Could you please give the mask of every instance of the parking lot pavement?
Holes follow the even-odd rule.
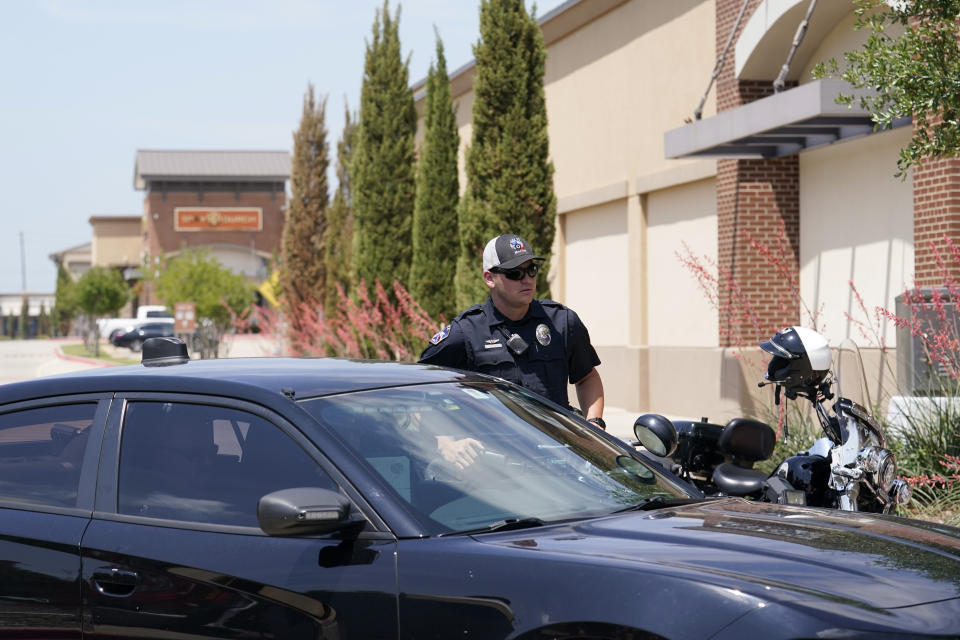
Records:
[[[228,335],[223,338],[220,345],[220,358],[249,357],[260,357],[277,355],[275,340],[251,334],[241,334],[239,335]],[[126,347],[117,347],[102,339],[100,346],[100,352],[118,359],[139,362],[141,358],[141,353],[132,351]],[[191,357],[195,359],[200,356],[195,353],[191,353]]]
[[[276,339],[258,334],[235,334],[224,337],[220,346],[221,357],[263,357],[279,355],[279,346]]]
[[[634,440],[633,425],[640,412],[630,411],[617,407],[605,406],[604,411],[604,420],[607,426],[607,432],[612,435],[624,439]]]

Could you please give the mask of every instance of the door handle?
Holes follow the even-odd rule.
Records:
[[[135,571],[121,569],[114,567],[94,570],[92,574],[92,582],[95,589],[101,594],[112,597],[126,597],[132,595],[138,585],[139,577]]]

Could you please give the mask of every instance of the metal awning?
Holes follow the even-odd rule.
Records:
[[[824,79],[805,84],[720,113],[713,117],[692,122],[682,127],[668,131],[664,135],[665,157],[669,159],[700,156],[747,158],[771,158],[795,154],[801,151],[876,132],[870,113],[855,103],[849,107],[834,102],[839,93],[855,93],[846,81],[835,79]],[[894,122],[893,127],[904,126],[912,121],[908,116]]]

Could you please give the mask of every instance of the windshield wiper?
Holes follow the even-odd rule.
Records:
[[[701,498],[681,497],[667,497],[660,495],[646,498],[635,504],[615,511],[612,513],[619,513],[631,511],[641,511],[695,503],[703,501]]]
[[[510,518],[498,521],[484,527],[468,530],[439,534],[441,536],[464,535],[468,535],[501,531],[506,531],[537,527],[548,524],[540,518],[532,517],[526,517],[524,518]]]

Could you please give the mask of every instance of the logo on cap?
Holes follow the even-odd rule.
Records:
[[[512,237],[509,242],[510,246],[517,252],[525,251],[525,246],[518,237]]]

